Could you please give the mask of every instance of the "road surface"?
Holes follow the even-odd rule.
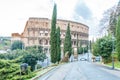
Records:
[[[116,70],[111,70],[111,68],[107,68],[107,67],[96,64],[91,62],[83,61],[75,61],[77,62],[73,62],[65,64],[61,66],[60,66],[44,75],[37,80],[120,80],[120,71]]]

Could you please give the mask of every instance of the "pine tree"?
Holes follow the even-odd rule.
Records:
[[[117,24],[116,29],[116,48],[118,55],[118,59],[120,62],[120,17],[119,15]]]
[[[68,54],[70,58],[72,52],[72,48],[71,39],[70,26],[70,24],[68,24],[66,34],[64,42],[64,56],[66,52],[70,53]]]
[[[56,45],[57,47],[56,42],[56,26],[57,12],[57,8],[55,3],[53,10],[52,18],[51,27],[50,40],[50,50],[51,48],[50,52],[51,56],[51,61],[52,63],[56,63],[56,56],[57,52]]]
[[[60,34],[60,27],[58,27],[57,30],[57,63],[58,61],[58,64],[61,59],[61,49],[60,44],[61,46]]]

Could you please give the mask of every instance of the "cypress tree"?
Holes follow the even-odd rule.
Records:
[[[51,23],[51,27],[50,40],[50,47],[51,61],[52,63],[56,63],[56,56],[57,52],[56,47],[56,26],[57,12],[57,8],[55,3],[53,10],[52,19]]]
[[[61,59],[61,49],[60,44],[61,46],[60,34],[60,27],[58,27],[57,30],[57,63],[58,61],[58,64]]]
[[[78,44],[79,42],[78,37],[78,33],[77,35],[77,55],[79,52],[79,45]]]
[[[118,59],[120,62],[120,17],[119,15],[117,24],[116,29],[116,48],[118,55]]]
[[[64,42],[64,56],[66,52],[70,53],[68,54],[70,58],[72,52],[72,48],[71,39],[70,26],[69,22],[67,28],[67,29]]]

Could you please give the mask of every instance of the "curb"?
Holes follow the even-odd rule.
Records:
[[[40,77],[48,73],[53,70],[58,68],[62,65],[65,63],[55,66],[54,67],[52,66],[54,68],[52,68],[49,70],[40,75],[40,74],[37,75],[31,79],[29,80],[36,80]]]
[[[96,62],[93,64],[95,64],[106,67],[110,69],[112,69],[112,66],[109,66],[105,64]],[[112,70],[119,70],[120,72],[120,68],[116,68],[116,67]]]
[[[35,80],[47,73],[51,71],[57,67],[56,65],[55,67],[54,67],[51,69],[47,71],[40,75],[39,74],[37,75],[31,79],[29,80]]]

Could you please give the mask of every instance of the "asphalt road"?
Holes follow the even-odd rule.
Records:
[[[120,80],[120,71],[118,70],[111,70],[111,68],[108,68],[94,63],[85,61],[75,61],[77,62],[73,62],[65,64],[61,66],[60,66],[44,75],[37,80]]]

